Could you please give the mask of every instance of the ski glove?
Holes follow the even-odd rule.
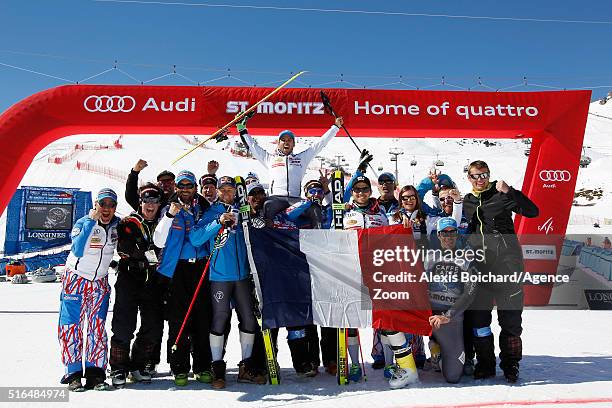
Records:
[[[251,111],[242,117],[236,124],[236,129],[237,129],[239,133],[241,133],[246,130],[246,125],[248,120],[253,116],[255,112]],[[236,115],[237,116],[240,114]]]
[[[224,129],[220,131],[214,138],[217,143],[219,143],[223,141],[228,139],[228,137],[229,129]]]
[[[363,173],[365,173],[367,168],[369,164],[373,159],[373,155],[369,153],[365,148],[361,153],[360,160],[357,170]]]

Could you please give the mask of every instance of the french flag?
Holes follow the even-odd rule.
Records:
[[[396,226],[354,230],[288,230],[268,228],[257,229],[250,227],[245,235],[251,270],[257,273],[262,307],[263,328],[291,327],[316,324],[325,327],[348,328],[377,328],[426,335],[432,333],[428,319],[431,314],[426,282],[419,280],[423,271],[422,263],[404,259],[406,251],[414,250],[415,246],[411,230],[397,224]]]

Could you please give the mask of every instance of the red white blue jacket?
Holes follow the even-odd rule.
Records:
[[[66,268],[72,271],[86,279],[92,281],[100,279],[107,276],[110,263],[114,255],[118,240],[117,226],[120,220],[118,217],[114,216],[110,223],[105,225],[100,223],[86,215],[78,220],[73,227],[71,234],[72,243],[71,250],[66,262]]]

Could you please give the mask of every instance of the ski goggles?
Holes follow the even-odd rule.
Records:
[[[176,184],[176,186],[179,190],[188,189],[193,189],[195,186],[195,184],[191,183],[178,183],[180,184]]]
[[[469,177],[474,180],[484,179],[488,179],[490,177],[490,173],[488,172],[482,172],[484,173],[474,174],[469,174]]]
[[[353,187],[352,190],[352,192],[357,194],[360,193],[367,193],[371,192],[371,188],[369,187],[363,187],[359,188]]]
[[[454,230],[444,230],[439,232],[439,234],[442,238],[443,237],[447,238],[456,236],[458,232],[456,229],[452,229]]]
[[[99,206],[102,208],[109,208],[111,209],[116,208],[117,204],[116,202],[112,201],[98,201]]]
[[[140,199],[142,203],[149,203],[156,204],[161,202],[161,198],[159,197],[141,197]]]
[[[315,188],[309,188],[307,192],[307,195],[310,196],[323,196],[324,194],[323,189],[318,187],[313,187]]]

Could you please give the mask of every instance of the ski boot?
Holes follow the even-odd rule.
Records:
[[[329,374],[333,376],[336,376],[338,368],[337,367],[337,363],[334,361],[327,363],[327,365],[325,367],[325,371]]]
[[[82,376],[82,372],[79,371],[63,377],[61,381],[62,384],[67,384],[67,387],[70,392],[81,392],[86,391],[82,384],[81,380]]]
[[[184,373],[174,374],[174,381],[175,385],[180,387],[187,386],[188,382],[188,374]]]
[[[250,358],[244,360],[239,363],[239,372],[237,381],[243,383],[249,383],[262,385],[267,383],[266,376],[262,374],[257,372],[252,366]]]
[[[124,388],[126,384],[126,375],[124,371],[122,370],[115,370],[110,373],[110,374],[112,385],[114,388],[119,389]]]
[[[392,378],[389,381],[390,389],[397,389],[405,387],[406,385],[413,384],[418,382],[418,374],[415,368],[399,368],[394,371]]]
[[[474,360],[472,359],[467,359],[464,364],[463,371],[463,375],[468,376],[473,376],[474,372]]]
[[[151,375],[146,369],[141,369],[143,370],[138,370],[132,371],[130,377],[132,382],[138,382],[146,384],[150,384],[152,376]]]
[[[106,376],[104,370],[98,367],[87,367],[85,371],[86,382],[84,387],[86,390],[107,391],[111,390],[111,386],[105,382]]]
[[[430,351],[431,356],[430,361],[432,369],[436,372],[441,372],[441,368],[440,364],[441,360],[441,350],[440,345],[436,342],[432,340],[430,340],[428,344]]]
[[[384,367],[384,373],[383,371],[384,378],[389,379],[390,379],[393,377],[394,373],[397,369],[397,367],[395,364],[391,364]]]
[[[362,378],[363,375],[362,372],[361,366],[358,364],[352,363],[349,369],[349,373],[348,377],[349,381],[354,382],[359,382]]]
[[[201,383],[205,383],[209,384],[213,382],[213,378],[212,374],[210,370],[209,370],[204,371],[199,373],[196,373],[195,376],[196,381],[200,382]]]
[[[226,364],[224,360],[220,360],[212,362],[212,375],[213,373],[212,387],[215,389],[221,389],[225,388],[226,384],[225,376],[226,370]]]

